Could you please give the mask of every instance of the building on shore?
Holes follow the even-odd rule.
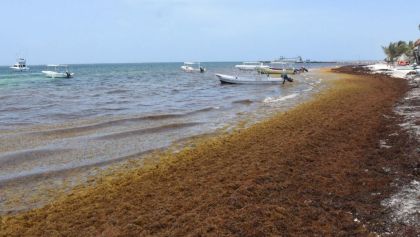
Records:
[[[420,65],[420,38],[419,40],[418,38],[414,44],[414,55],[417,65]]]
[[[400,55],[397,59],[397,64],[400,66],[405,66],[410,64],[410,58],[405,54]]]

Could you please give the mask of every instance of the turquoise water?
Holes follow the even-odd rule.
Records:
[[[223,73],[230,74],[237,73],[232,69],[236,63],[202,63],[209,71],[203,74],[195,73],[186,73],[180,70],[181,63],[110,64],[70,65],[70,70],[75,73],[75,77],[70,79],[53,79],[44,77],[41,72],[45,67],[39,66],[31,66],[30,72],[13,72],[7,67],[0,67],[0,128],[18,125],[26,125],[60,123],[76,119],[85,119],[106,116],[153,115],[159,114],[186,113],[211,108],[228,108],[234,105],[240,105],[236,101],[248,100],[253,101],[262,101],[267,97],[277,96],[288,93],[289,88],[283,89],[279,86],[222,86],[213,73]],[[301,85],[291,90],[304,90],[306,86]]]
[[[7,67],[0,67],[0,194],[0,212],[16,211],[42,205],[52,197],[45,190],[60,190],[82,183],[90,177],[96,174],[98,169],[117,166],[133,159],[141,161],[146,153],[166,148],[172,144],[178,144],[193,137],[216,132],[220,129],[231,129],[241,120],[246,121],[251,124],[279,111],[286,110],[306,100],[319,90],[322,80],[315,69],[295,78],[295,82],[282,85],[222,85],[214,74],[219,73],[239,75],[244,73],[234,70],[235,62],[230,63],[202,63],[209,70],[205,73],[186,73],[180,70],[181,63],[117,64],[71,65],[69,69],[76,74],[72,79],[56,79],[46,78],[40,73],[43,67],[39,66],[31,66],[31,71],[21,73],[13,72]],[[326,65],[305,65],[312,68]],[[32,196],[42,197],[35,202]]]

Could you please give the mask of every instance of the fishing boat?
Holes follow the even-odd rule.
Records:
[[[271,64],[279,64],[296,63],[304,63],[304,62],[301,56],[299,56],[297,57],[288,58],[284,57],[279,57],[279,58],[272,61],[271,60]]]
[[[47,70],[41,72],[47,77],[52,78],[70,78],[74,76],[74,73],[70,72],[68,69],[68,65],[62,65],[58,64],[56,65],[54,64],[50,64],[52,65],[47,65]]]
[[[184,65],[182,66],[181,67],[182,70],[186,72],[198,72],[203,73],[207,70],[205,68],[201,66],[200,62],[184,62]],[[197,65],[195,68],[194,65]]]
[[[28,71],[30,69],[26,64],[26,60],[23,58],[18,58],[16,63],[12,66],[9,68],[12,69],[14,71],[20,72],[24,71]]]
[[[257,69],[258,72],[262,74],[269,74],[267,75],[274,74],[297,74],[307,72],[309,70],[304,67],[298,68],[300,69],[294,68],[275,68],[271,67],[269,68],[261,68]]]
[[[293,74],[295,73],[295,69],[291,68],[273,68],[269,67],[271,68],[258,68],[257,71],[262,74]]]
[[[261,68],[269,68],[269,66],[265,65],[261,62],[243,62],[243,63],[239,65],[235,65],[235,68],[239,69],[239,70],[254,71]]]
[[[287,81],[291,82],[294,80],[286,75],[279,77],[262,76],[258,77],[242,77],[229,75],[221,74],[216,74],[216,75],[222,83],[231,84],[242,84],[255,85],[264,84],[268,85],[277,84],[283,84]]]

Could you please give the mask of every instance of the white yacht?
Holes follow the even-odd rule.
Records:
[[[192,62],[184,62],[184,65],[182,66],[181,67],[182,70],[186,72],[198,72],[203,73],[207,70],[204,67],[203,68],[199,62],[198,63]],[[197,65],[197,67],[194,67],[194,65]]]
[[[237,65],[235,65],[235,68],[242,70],[252,71],[255,70],[264,68],[268,69],[270,67],[266,65],[265,65],[261,62],[243,62],[243,64]]]
[[[68,65],[64,65],[56,64],[58,65],[52,64],[51,65],[47,65],[47,70],[42,71],[43,75],[44,73],[46,77],[53,78],[70,78],[74,76],[74,73],[70,72],[68,69]]]
[[[21,72],[24,71],[28,71],[29,69],[26,64],[26,60],[23,58],[18,58],[16,63],[12,66],[9,68],[12,69],[13,71],[17,71]]]
[[[272,61],[271,60],[271,64],[280,64],[297,63],[304,63],[304,62],[301,56],[299,56],[297,57],[288,58],[284,57],[279,57],[279,58]]]

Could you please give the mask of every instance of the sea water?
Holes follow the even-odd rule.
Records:
[[[30,66],[31,70],[27,72],[13,72],[7,67],[0,67],[0,190],[6,191],[11,187],[15,188],[23,184],[33,190],[42,184],[51,183],[74,176],[85,176],[91,168],[98,168],[135,157],[140,157],[148,152],[167,147],[175,142],[199,135],[215,132],[222,128],[233,127],[238,121],[245,120],[252,123],[260,120],[273,113],[290,108],[307,99],[319,89],[318,84],[322,80],[313,68],[332,65],[314,64],[303,65],[310,68],[310,72],[301,76],[295,82],[282,85],[224,85],[216,78],[215,73],[239,75],[245,74],[234,69],[235,62],[214,62],[201,64],[208,69],[206,73],[187,73],[180,70],[181,63],[104,64],[69,65],[70,71],[75,73],[74,78],[47,78],[40,72],[45,69],[41,66]],[[10,209],[0,205],[0,212]],[[4,204],[8,198],[4,198],[0,203]]]

